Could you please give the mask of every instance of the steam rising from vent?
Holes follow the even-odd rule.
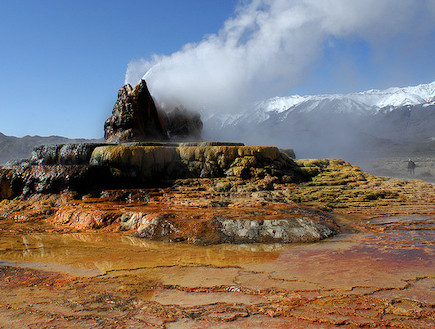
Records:
[[[325,46],[335,38],[354,37],[365,41],[375,50],[386,46],[397,35],[404,42],[434,31],[435,2],[430,0],[362,0],[358,1],[340,0],[253,0],[241,1],[233,16],[226,21],[219,32],[206,36],[200,43],[188,43],[180,50],[168,56],[155,54],[151,59],[142,59],[128,63],[126,82],[135,85],[143,75],[153,95],[159,102],[182,104],[188,108],[201,111],[205,114],[213,112],[232,112],[244,110],[254,101],[282,94],[287,95],[311,73],[317,60],[321,58]]]

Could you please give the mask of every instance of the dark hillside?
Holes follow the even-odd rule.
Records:
[[[27,136],[21,137],[7,136],[1,133],[0,134],[0,165],[3,165],[7,162],[14,159],[21,159],[29,157],[34,147],[38,145],[47,144],[63,144],[78,143],[97,142],[100,140],[75,139],[71,139],[59,136],[50,136],[46,137],[36,136]]]

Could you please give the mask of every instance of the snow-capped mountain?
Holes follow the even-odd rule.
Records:
[[[323,95],[301,96],[298,95],[286,97],[275,97],[261,102],[257,105],[257,109],[262,109],[266,112],[271,111],[285,111],[293,107],[307,102],[316,103],[327,100],[335,100],[343,103],[343,108],[350,109],[346,104],[359,104],[365,108],[376,111],[377,109],[389,107],[393,108],[403,106],[415,105],[434,102],[435,98],[435,81],[428,84],[423,84],[416,86],[401,88],[391,88],[384,90],[371,90],[362,92],[346,94],[329,94]],[[306,109],[312,111],[313,106]]]
[[[350,153],[369,153],[375,150],[379,153],[400,149],[401,145],[418,145],[435,138],[435,82],[402,88],[391,88],[384,90],[372,90],[348,94],[341,94],[276,97],[259,102],[248,111],[236,114],[215,115],[204,120],[206,137],[212,139],[239,140],[249,144],[271,144],[283,147],[294,147],[297,153],[307,156],[345,156]]]

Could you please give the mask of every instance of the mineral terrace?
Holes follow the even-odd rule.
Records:
[[[435,279],[434,252],[435,189],[433,184],[422,181],[373,176],[342,160],[336,159],[295,160],[278,148],[270,146],[248,146],[238,143],[197,142],[202,126],[198,115],[180,108],[165,114],[159,112],[143,81],[134,89],[130,86],[121,87],[112,115],[105,123],[106,143],[96,144],[47,145],[35,148],[31,158],[14,162],[0,169],[0,327],[11,328],[265,328],[434,328]]]

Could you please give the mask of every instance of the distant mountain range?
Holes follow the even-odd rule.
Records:
[[[412,87],[398,88],[391,88],[384,90],[371,90],[357,93],[302,96],[276,97],[257,103],[252,110],[235,114],[215,114],[203,117],[204,124],[203,135],[204,140],[244,142],[246,144],[273,145],[283,148],[294,148],[297,157],[339,157],[348,160],[360,160],[368,157],[430,155],[435,157],[435,82]],[[34,146],[44,144],[94,142],[97,140],[72,139],[56,136],[45,137],[35,136],[26,136],[21,138],[6,136],[0,133],[0,165],[12,159],[28,158]]]
[[[432,152],[435,156],[435,82],[412,87],[400,88],[391,88],[384,90],[371,90],[357,93],[303,96],[275,97],[258,103],[253,110],[237,114],[219,115],[215,114],[204,119],[204,128],[208,139],[224,139],[240,141],[250,144],[267,144],[294,148],[298,157],[342,157],[355,158],[413,154],[421,152]]]
[[[28,158],[30,155],[34,147],[38,145],[49,144],[67,144],[76,143],[93,142],[98,140],[78,139],[71,139],[63,137],[57,136],[42,137],[40,136],[26,136],[19,138],[20,137],[7,136],[1,133],[0,134],[0,165],[4,164],[10,160]]]

